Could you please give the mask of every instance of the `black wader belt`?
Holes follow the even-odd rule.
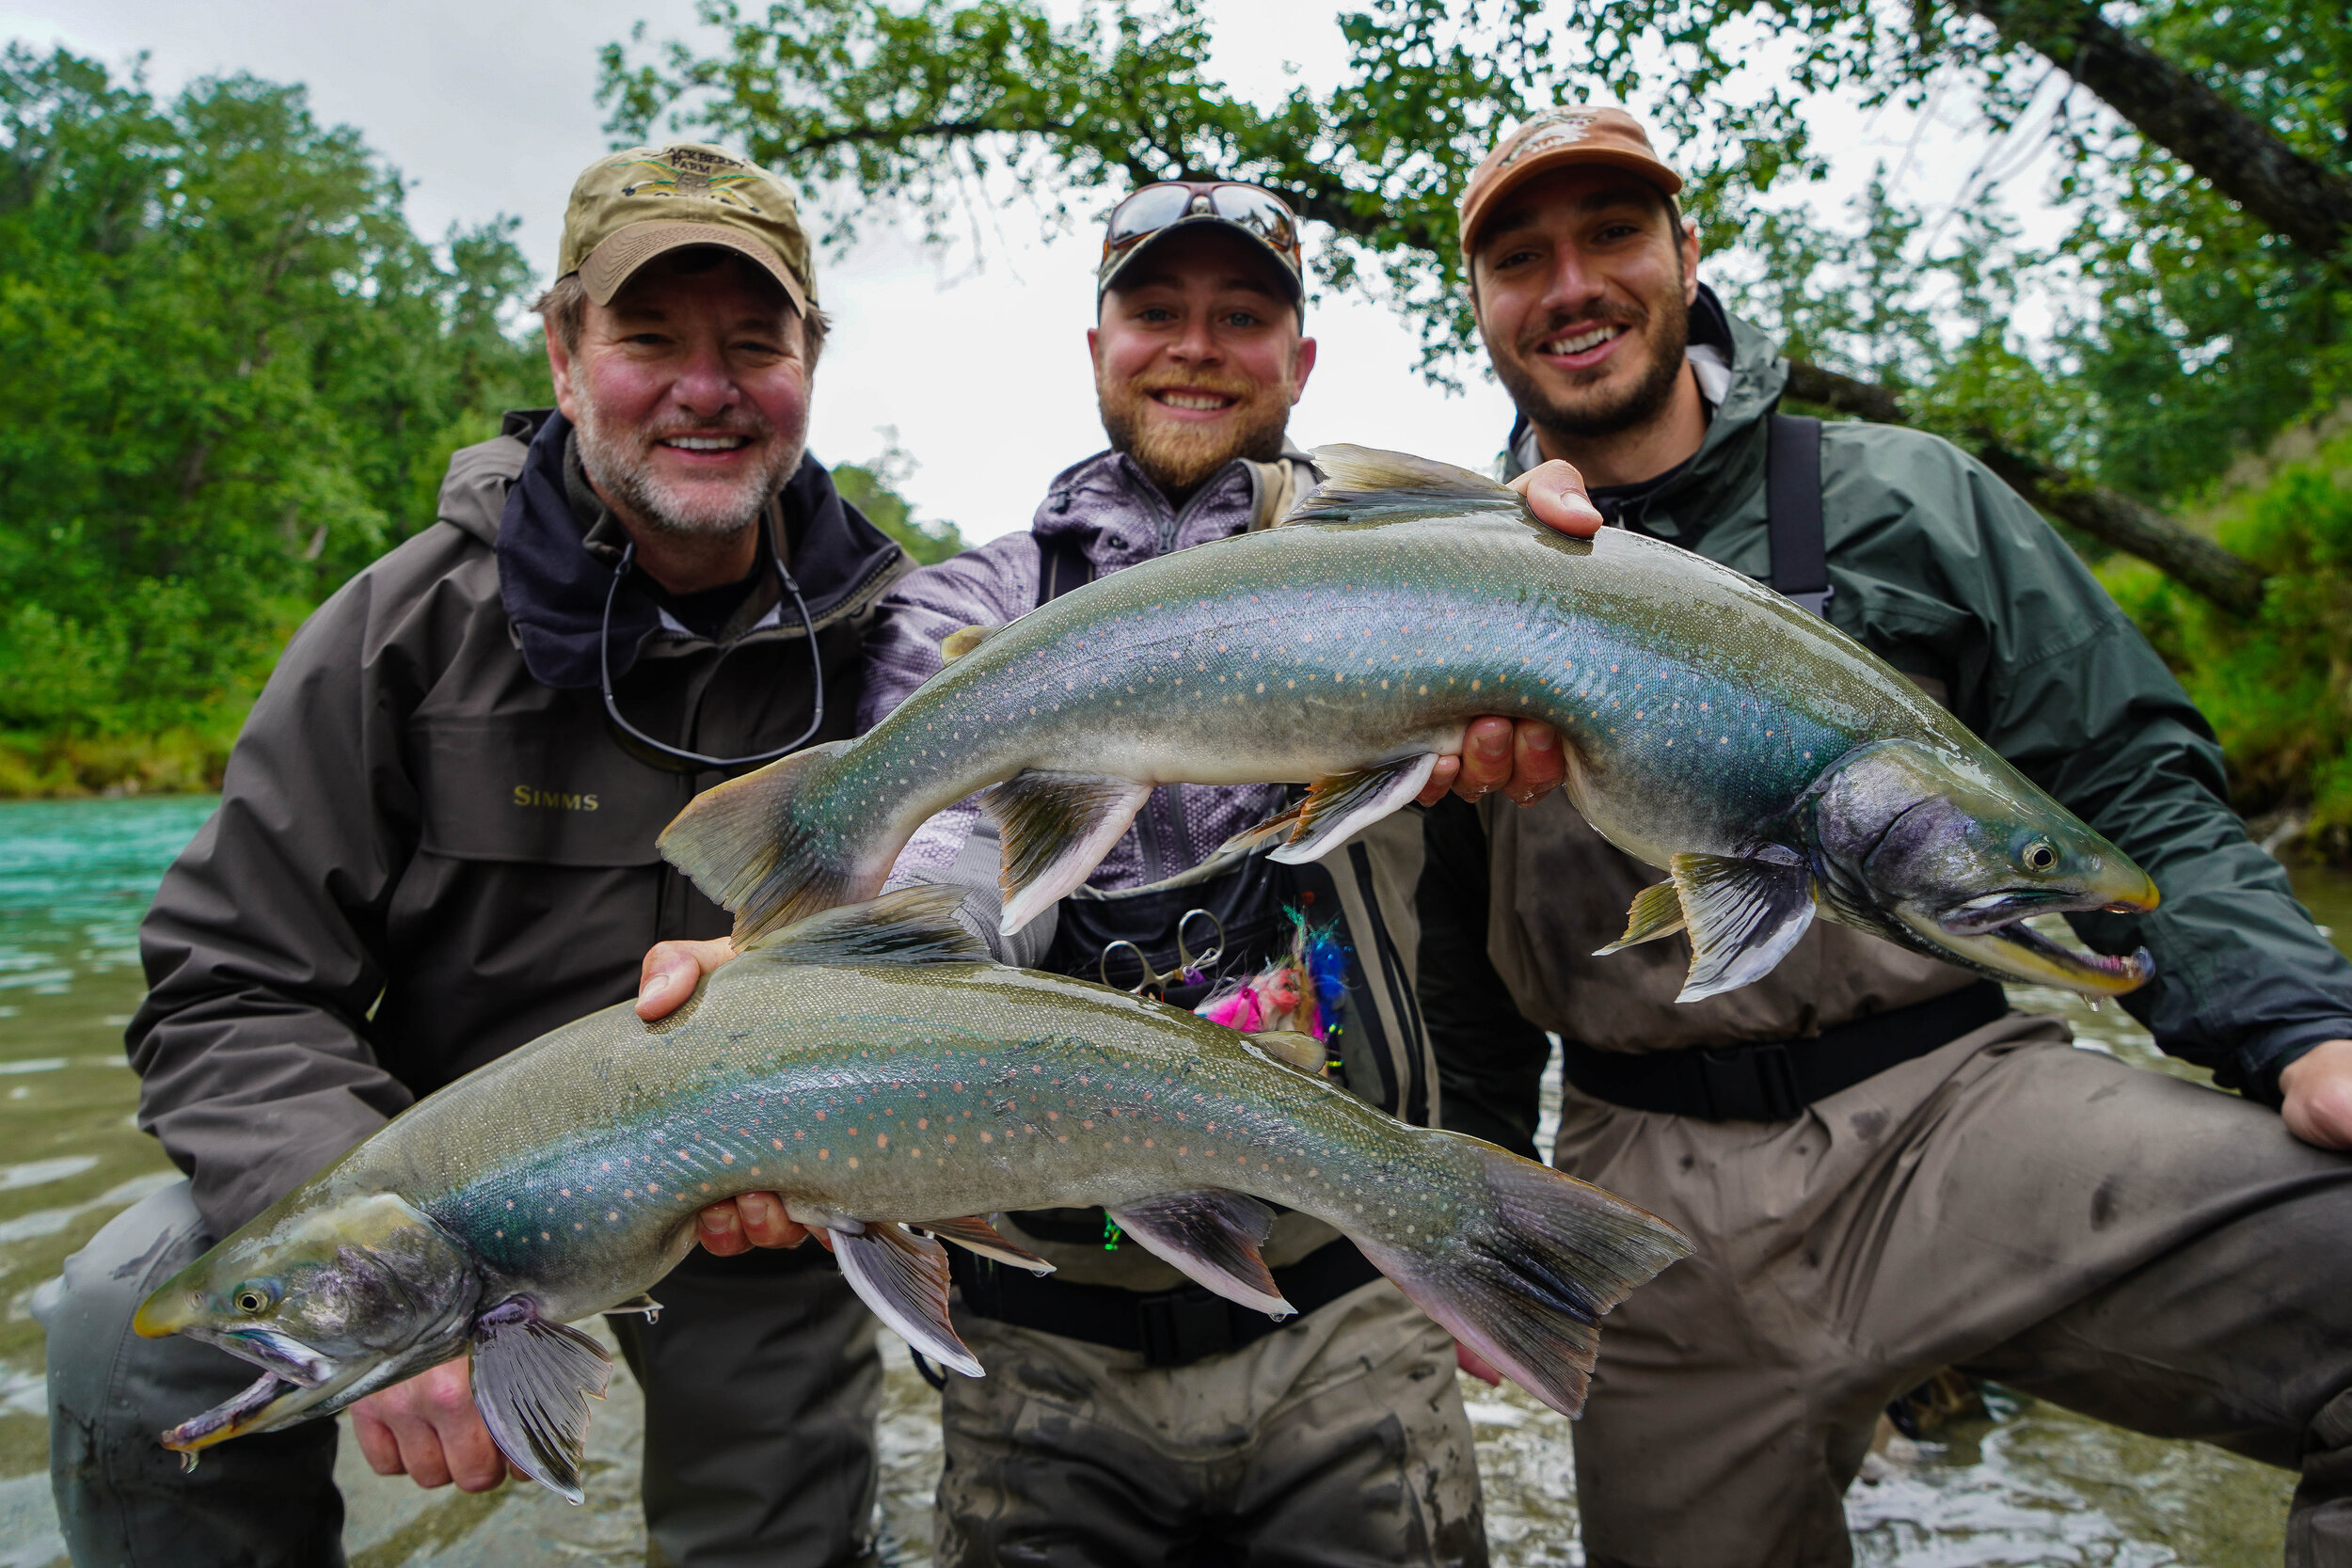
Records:
[[[1351,1242],[1343,1238],[1321,1247],[1295,1264],[1270,1270],[1279,1292],[1301,1315],[1279,1322],[1193,1285],[1149,1293],[1110,1287],[1068,1283],[988,1260],[950,1246],[951,1271],[966,1309],[978,1316],[1117,1350],[1141,1353],[1148,1367],[1177,1368],[1246,1346],[1303,1320],[1304,1316],[1382,1276]]]
[[[1588,1096],[1626,1108],[1719,1121],[1787,1121],[1801,1116],[1807,1106],[1993,1022],[2010,1010],[2002,988],[1992,980],[1981,980],[1960,990],[1898,1009],[1851,1021],[1812,1037],[1647,1053],[1603,1052],[1564,1039],[1564,1073],[1568,1083]]]

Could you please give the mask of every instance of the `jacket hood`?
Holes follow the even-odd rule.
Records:
[[[1764,483],[1768,416],[1777,404],[1788,384],[1788,366],[1773,341],[1760,329],[1728,312],[1713,291],[1702,282],[1690,316],[1692,343],[1711,343],[1727,353],[1731,380],[1723,400],[1714,407],[1701,447],[1682,469],[1658,488],[1626,504],[1620,518],[1628,525],[1692,546],[1713,521],[1727,515]],[[1522,413],[1515,423],[1509,451],[1516,451],[1528,420]],[[1511,458],[1505,467],[1514,477],[1523,467]]]
[[[558,411],[508,414],[504,434],[528,444],[519,468],[499,499],[495,537],[502,601],[532,677],[552,689],[593,689],[599,685],[607,594],[612,593],[615,561],[591,545],[566,497],[564,467],[571,425]],[[819,626],[896,569],[902,558],[898,546],[838,495],[825,467],[804,453],[799,467],[779,493],[768,526],[781,529],[779,557],[788,562],[814,625]],[[660,610],[640,574],[632,571],[612,596],[611,657],[615,680],[632,668],[647,638],[660,628]],[[481,537],[481,518],[469,515],[490,499],[495,479],[459,472],[453,464],[442,508],[444,517]],[[453,506],[451,486],[464,489]]]

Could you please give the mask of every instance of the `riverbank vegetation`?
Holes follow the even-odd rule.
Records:
[[[321,125],[299,87],[238,75],[200,80],[167,101],[95,61],[11,44],[0,55],[0,333],[9,362],[0,380],[0,797],[215,788],[231,740],[284,641],[310,610],[361,566],[429,522],[449,453],[495,434],[501,410],[548,402],[546,357],[525,310],[534,281],[505,218],[427,240],[407,222],[401,182],[350,128]],[[894,448],[872,465],[841,470],[854,499],[927,559],[957,546],[953,531],[915,523],[890,485],[909,460]]]

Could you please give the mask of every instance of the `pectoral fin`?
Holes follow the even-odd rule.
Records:
[[[940,639],[938,646],[944,664],[950,663],[970,653],[1002,626],[989,625],[973,625],[961,627]]]
[[[1222,1189],[1204,1189],[1161,1196],[1108,1212],[1122,1229],[1142,1246],[1214,1293],[1279,1319],[1296,1312],[1281,1295],[1258,1250],[1272,1229],[1274,1214],[1263,1203],[1244,1194]]]
[[[1437,760],[1435,753],[1422,752],[1362,771],[1329,776],[1314,783],[1297,811],[1297,826],[1289,841],[1269,857],[1277,862],[1295,865],[1313,862],[1351,836],[1410,802],[1428,781]]]
[[[947,1242],[951,1242],[977,1255],[1041,1275],[1055,1272],[1054,1264],[1007,1240],[983,1217],[975,1215],[952,1219],[918,1222],[916,1227]]]
[[[1676,882],[1672,879],[1646,887],[1636,895],[1630,908],[1626,930],[1618,940],[1596,951],[1595,956],[1607,956],[1634,945],[1667,936],[1684,928],[1685,921]]]
[[[478,1319],[472,1330],[470,1384],[475,1402],[498,1449],[519,1468],[575,1505],[582,1501],[581,1470],[590,1398],[602,1399],[611,1377],[611,1357],[593,1338],[564,1324],[542,1319],[529,1302],[516,1298],[501,1304]]]
[[[1151,793],[1149,784],[1120,777],[1031,770],[1024,772],[988,791],[982,807],[999,828],[1003,851],[1000,888],[1005,898],[1000,931],[1011,936],[1082,882],[1123,833]]]
[[[1753,982],[1771,971],[1804,933],[1816,912],[1810,868],[1801,864],[1685,853],[1673,856],[1671,870],[1693,951],[1693,959],[1678,1002],[1694,1002]]]
[[[851,1287],[876,1315],[903,1337],[915,1351],[943,1365],[974,1377],[985,1375],[982,1367],[956,1335],[947,1311],[949,1275],[945,1249],[937,1240],[914,1235],[898,1223],[868,1223],[859,1231],[833,1228],[834,1257]]]

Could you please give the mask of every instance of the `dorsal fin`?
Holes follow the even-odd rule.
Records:
[[[955,918],[968,890],[948,885],[919,885],[887,893],[872,900],[822,911],[762,937],[742,951],[771,961],[803,964],[989,962],[993,958],[983,942]]]
[[[1489,511],[1505,515],[1529,517],[1524,502],[1514,491],[1470,470],[1409,454],[1345,444],[1329,444],[1313,450],[1313,461],[1325,476],[1322,484],[1286,518],[1286,522],[1382,522],[1469,511]]]

